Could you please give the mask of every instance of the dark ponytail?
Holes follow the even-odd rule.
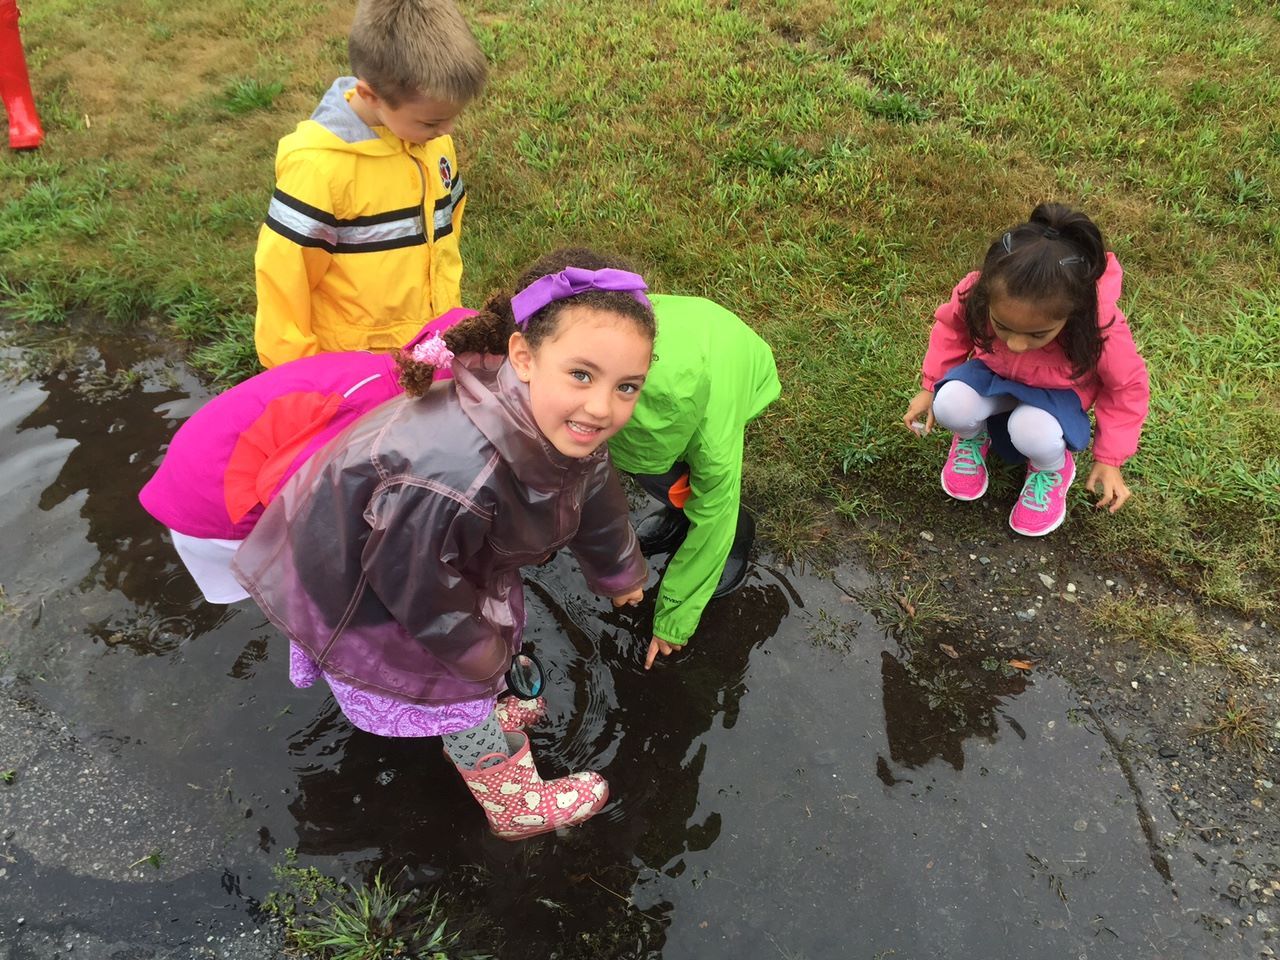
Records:
[[[988,317],[992,286],[998,283],[1002,295],[1033,302],[1063,304],[1066,322],[1057,340],[1072,365],[1072,376],[1078,380],[1094,371],[1102,354],[1103,338],[1097,307],[1097,283],[1107,268],[1106,249],[1100,229],[1083,213],[1058,203],[1042,203],[1033,210],[1028,221],[1003,233],[988,249],[978,280],[962,297],[969,336],[984,349],[991,349],[993,334]]]
[[[584,248],[561,248],[539,258],[522,273],[512,293],[496,292],[491,294],[477,315],[448,328],[442,336],[449,349],[455,354],[472,353],[506,355],[511,334],[517,331],[511,307],[512,297],[542,277],[559,272],[570,266],[591,270],[611,268],[630,270],[630,266],[619,258],[603,255]],[[572,305],[587,305],[627,316],[652,340],[657,329],[652,311],[624,292],[589,290],[570,298],[554,301],[530,316],[521,332],[534,350],[556,331],[562,311]],[[404,350],[396,355],[400,381],[408,395],[419,398],[431,387],[435,371],[434,366],[416,361]]]

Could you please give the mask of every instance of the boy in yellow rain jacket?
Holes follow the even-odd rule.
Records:
[[[452,0],[360,0],[347,43],[353,76],[336,80],[311,116],[280,141],[276,162],[276,186],[259,239],[255,261],[258,301],[254,340],[264,368],[321,352],[400,349],[427,321],[460,304],[461,259],[458,241],[466,195],[450,133],[460,112],[482,89],[487,73],[487,60]]]

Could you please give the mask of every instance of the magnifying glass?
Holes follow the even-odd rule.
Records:
[[[533,654],[522,651],[514,656],[506,676],[507,687],[520,699],[533,699],[540,695],[545,685],[545,675],[541,663]]]

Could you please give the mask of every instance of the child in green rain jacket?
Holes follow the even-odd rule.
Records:
[[[771,347],[738,317],[712,301],[694,297],[651,295],[658,329],[652,366],[630,423],[609,441],[610,455],[618,469],[634,475],[647,492],[664,503],[664,509],[641,523],[637,531],[645,554],[675,551],[662,579],[645,667],[649,669],[658,653],[665,655],[686,644],[696,629],[708,601],[733,591],[744,579],[755,525],[740,502],[745,426],[781,394]]]

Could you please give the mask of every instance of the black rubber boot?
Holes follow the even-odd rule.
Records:
[[[636,531],[642,553],[646,556],[659,553],[671,553],[682,543],[690,525],[689,521],[682,510],[665,506],[658,511],[648,516],[637,526]]]
[[[745,508],[740,508],[734,541],[718,584],[712,595],[713,599],[721,598],[733,592],[745,580],[749,567],[749,556],[755,533],[754,520]]]

